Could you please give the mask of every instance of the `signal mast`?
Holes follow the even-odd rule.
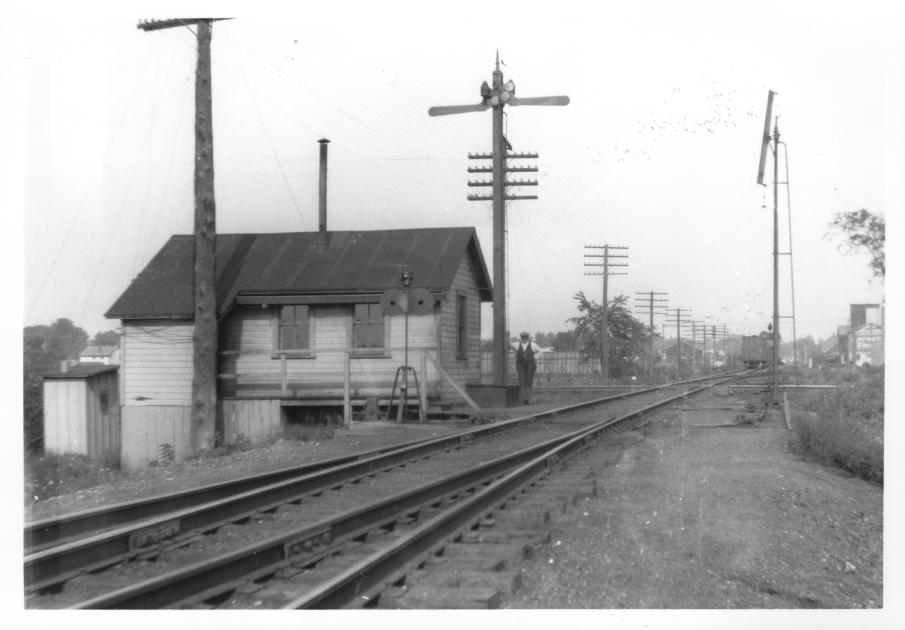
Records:
[[[506,181],[506,172],[532,170],[531,167],[507,167],[507,158],[536,158],[538,154],[522,154],[508,153],[511,147],[504,135],[503,106],[537,105],[564,106],[570,103],[569,96],[554,96],[519,98],[515,97],[515,85],[511,80],[504,82],[497,50],[495,69],[492,76],[492,86],[485,81],[480,88],[481,102],[477,104],[429,107],[429,116],[437,116],[484,111],[492,108],[492,154],[469,155],[470,159],[492,158],[492,168],[488,170],[480,168],[470,172],[492,172],[492,183],[480,182],[471,185],[492,185],[492,196],[469,195],[469,200],[492,200],[493,224],[493,306],[494,310],[493,333],[493,377],[495,386],[505,387],[508,370],[508,343],[506,326],[505,253],[505,200],[536,199],[536,196],[506,194],[507,186],[536,185],[536,182]]]
[[[771,382],[771,401],[774,405],[778,402],[777,393],[777,367],[780,338],[779,329],[779,298],[778,289],[779,267],[778,187],[778,152],[779,142],[778,116],[774,122],[771,147],[770,126],[771,122],[773,98],[776,92],[769,90],[768,96],[757,179],[759,185],[764,185],[764,173],[768,148],[772,151],[773,157],[773,298],[772,333]]]

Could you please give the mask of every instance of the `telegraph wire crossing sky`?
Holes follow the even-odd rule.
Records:
[[[905,25],[902,12],[893,3],[867,3],[855,13],[843,4],[769,3],[727,14],[706,3],[682,9],[667,3],[593,11],[567,2],[557,9],[529,3],[512,12],[468,2],[438,23],[419,11],[389,20],[395,9],[355,4],[355,20],[346,6],[314,7],[270,17],[248,16],[214,24],[212,45],[215,178],[218,233],[317,230],[317,139],[329,137],[328,229],[341,230],[475,225],[488,265],[493,265],[490,202],[467,202],[468,153],[489,152],[491,120],[488,111],[431,119],[429,106],[479,103],[481,82],[490,80],[497,49],[505,79],[515,82],[517,96],[568,94],[568,107],[506,108],[506,135],[516,151],[539,152],[537,199],[507,204],[509,331],[568,331],[578,290],[600,302],[602,278],[584,275],[585,244],[628,245],[628,275],[610,278],[609,296],[647,291],[669,292],[669,307],[690,309],[692,319],[749,335],[765,328],[772,314],[772,157],[768,158],[766,188],[755,184],[767,91],[777,91],[773,110],[788,148],[788,186],[780,186],[781,251],[789,251],[788,210],[791,201],[797,333],[824,339],[847,321],[849,304],[883,300],[884,284],[871,277],[866,255],[842,255],[827,226],[835,213],[864,208],[892,216],[894,200],[901,199],[905,59],[898,35]],[[45,324],[66,316],[91,334],[118,326],[102,315],[170,236],[193,231],[194,35],[185,28],[143,33],[135,25],[147,15],[109,18],[97,14],[78,20],[39,16],[23,22],[25,121],[24,325]],[[788,256],[780,270],[782,315],[791,315]],[[487,304],[482,337],[489,338],[492,315]]]

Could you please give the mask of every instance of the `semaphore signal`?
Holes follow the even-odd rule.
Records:
[[[536,172],[537,168],[532,166],[508,167],[507,160],[538,158],[537,153],[514,153],[503,132],[503,106],[564,106],[570,104],[569,96],[550,96],[519,98],[515,96],[515,85],[512,80],[504,82],[497,51],[495,69],[492,76],[492,86],[483,81],[480,89],[481,101],[475,104],[430,107],[428,113],[431,117],[492,110],[492,154],[469,154],[469,159],[479,160],[492,159],[492,167],[471,167],[468,172],[491,173],[492,179],[476,182],[469,182],[469,186],[487,186],[492,188],[492,195],[468,195],[469,201],[492,201],[494,254],[493,259],[493,306],[494,310],[493,333],[493,381],[495,386],[505,386],[508,370],[508,345],[506,321],[505,238],[506,228],[505,201],[537,199],[537,195],[509,195],[506,189],[511,186],[536,186],[537,182],[533,180],[506,180],[506,172]]]

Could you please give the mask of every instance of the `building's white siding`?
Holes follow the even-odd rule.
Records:
[[[282,363],[277,347],[278,309],[237,308],[224,320],[219,373],[222,394],[228,397],[272,397],[280,393]],[[311,327],[310,357],[287,357],[285,362],[289,397],[341,397],[344,378],[344,365],[346,350],[351,347],[353,306],[334,306],[312,305],[310,309]],[[405,364],[406,329],[404,316],[386,317],[384,343],[388,351],[382,356],[352,357],[350,362],[352,396],[389,396],[397,368]],[[436,372],[428,365],[426,382],[423,374],[425,361],[422,357],[425,348],[435,349],[437,314],[408,317],[409,364],[417,370],[422,387],[436,389]]]
[[[193,323],[186,321],[173,322],[169,321],[149,320],[145,321],[123,321],[122,345],[123,351],[122,385],[124,406],[157,406],[190,405],[193,364]]]
[[[122,406],[122,466],[128,470],[144,469],[153,461],[159,461],[164,458],[164,453],[172,453],[173,461],[181,463],[190,453],[190,406],[133,406]]]
[[[188,321],[134,320],[123,321],[121,343],[121,443],[121,463],[128,470],[145,468],[150,462],[161,459],[162,445],[169,445],[175,461],[182,461],[189,453],[193,360],[193,323]]]
[[[66,453],[88,455],[87,424],[87,384],[84,379],[62,380],[45,380],[43,386],[44,398],[44,452],[60,454]]]
[[[442,305],[439,326],[439,339],[441,364],[446,372],[463,388],[467,384],[480,384],[481,372],[480,337],[481,325],[481,304],[476,282],[476,276],[470,256],[465,256],[459,265],[450,289]],[[464,358],[457,355],[457,295],[465,295],[467,315],[466,319],[467,351]],[[448,383],[442,383],[442,398],[447,399],[459,399],[460,397]]]
[[[282,411],[280,399],[252,399],[250,400],[223,400],[219,402],[219,415],[222,420],[222,431],[224,443],[234,444],[240,435],[244,437],[253,445],[264,441],[281,430],[282,424]]]
[[[78,454],[106,461],[118,461],[120,452],[120,435],[117,372],[111,371],[87,377],[45,379],[43,386],[44,400],[44,447],[46,452]]]

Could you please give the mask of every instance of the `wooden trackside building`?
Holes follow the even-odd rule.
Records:
[[[217,235],[216,284],[219,323],[217,431],[228,444],[240,435],[253,442],[279,430],[299,406],[364,406],[368,399],[387,404],[398,368],[408,362],[417,372],[423,402],[459,400],[458,387],[480,382],[481,303],[492,300],[491,282],[474,228],[413,229]],[[138,468],[157,458],[162,449],[181,461],[188,449],[193,347],[192,235],[173,235],[105,315],[122,321],[120,393],[122,408],[122,456],[124,467]],[[401,288],[400,271],[405,266],[415,275],[412,287],[429,290],[434,306],[428,315],[408,315],[408,343],[405,315],[385,316],[379,300],[386,290]]]
[[[119,463],[121,449],[118,393],[117,366],[97,363],[85,363],[65,367],[61,371],[45,375],[43,379],[43,412],[44,452],[62,454],[78,454],[109,463]]]

